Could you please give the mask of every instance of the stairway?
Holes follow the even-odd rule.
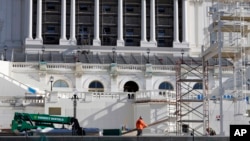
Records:
[[[44,92],[37,89],[31,87],[8,76],[0,72],[0,73],[1,95],[2,96],[6,95],[7,96],[15,96],[20,95],[24,96],[25,93],[40,94],[44,94]]]

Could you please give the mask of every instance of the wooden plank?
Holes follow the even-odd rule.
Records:
[[[163,122],[169,121],[169,118],[161,120],[151,123],[152,124],[148,124],[148,126],[146,128],[151,126],[159,124]],[[136,128],[133,129],[122,133],[122,135],[130,133],[136,131]]]

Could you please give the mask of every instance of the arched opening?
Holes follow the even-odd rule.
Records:
[[[193,86],[193,90],[197,90],[196,91],[204,89],[203,88],[203,84],[201,83],[197,83]],[[197,95],[197,99],[202,100],[203,98],[203,94],[201,93]]]
[[[169,83],[167,82],[163,82],[159,85],[159,89],[162,90],[173,90],[173,86]]]
[[[58,81],[54,82],[53,87],[69,87],[68,83],[66,81],[62,80],[56,80]]]
[[[160,91],[159,94],[160,95],[164,95],[165,96],[166,95],[165,90],[173,90],[173,86],[168,82],[162,82],[159,86],[159,88],[157,89],[162,90],[164,91]]]
[[[124,92],[135,92],[139,90],[139,88],[137,84],[138,83],[136,83],[133,81],[129,81],[125,83],[124,88]]]
[[[124,88],[124,92],[129,92],[128,95],[128,99],[134,99],[134,93],[138,91],[139,89],[138,85],[136,85],[138,84],[133,81],[129,81],[125,83]]]
[[[89,90],[87,91],[92,92],[104,92],[104,89],[103,84],[98,81],[94,81],[90,83],[89,86]]]
[[[203,84],[201,83],[196,83],[193,87],[193,89],[203,89]]]

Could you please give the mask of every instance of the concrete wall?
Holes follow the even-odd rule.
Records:
[[[116,128],[120,129],[124,124],[128,128],[134,128],[134,122],[130,122],[134,120],[133,112],[133,105],[128,101],[126,99],[122,100],[113,100],[111,101],[102,99],[90,102],[85,102],[80,99],[77,103],[77,108],[76,112],[77,118],[78,119],[81,126],[86,128],[89,127],[89,128],[93,127],[103,129],[112,129]],[[60,107],[63,116],[73,116],[73,101],[70,99],[62,99],[57,102],[53,103],[47,102],[45,106],[45,112],[48,113],[49,106],[50,107]]]

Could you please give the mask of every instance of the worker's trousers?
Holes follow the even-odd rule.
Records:
[[[137,129],[137,136],[141,136],[142,134],[142,129]]]

